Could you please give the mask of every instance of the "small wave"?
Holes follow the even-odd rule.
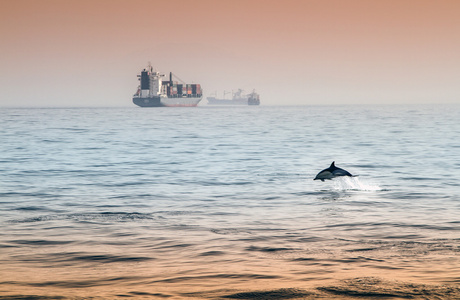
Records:
[[[11,220],[10,223],[29,223],[40,222],[66,220],[73,220],[79,222],[91,221],[108,222],[122,222],[135,221],[152,220],[156,219],[152,214],[132,212],[133,213],[119,212],[102,212],[100,213],[82,213],[68,214],[46,215],[40,216],[17,220]]]
[[[206,251],[208,252],[204,252],[199,255],[200,256],[218,256],[223,255],[226,253],[222,251]]]
[[[282,289],[263,291],[259,291],[241,292],[222,296],[223,298],[234,299],[291,299],[295,298],[295,299],[313,296],[316,295],[312,292],[293,288],[286,288]]]
[[[339,297],[349,297],[356,298],[361,297],[377,299],[377,298],[396,299],[409,298],[424,299],[459,299],[460,294],[460,290],[457,286],[439,285],[426,285],[397,281],[391,281],[376,277],[363,277],[357,278],[347,279],[336,285],[318,287],[317,290],[338,296]]]
[[[226,228],[222,229],[211,229],[210,231],[213,233],[223,235],[240,234],[250,234],[250,232],[248,231],[235,228]]]
[[[204,186],[233,186],[250,185],[255,183],[251,181],[245,181],[241,180],[239,181],[230,181],[226,182],[220,181],[199,181],[193,182]],[[178,183],[180,184],[184,183],[182,182],[183,183]]]
[[[272,252],[287,251],[291,251],[298,250],[293,248],[278,247],[280,248],[272,247],[261,247],[251,246],[246,248],[247,251],[253,251],[268,252]]]
[[[115,284],[129,283],[141,280],[145,280],[147,277],[135,276],[127,276],[123,277],[106,278],[97,280],[84,280],[52,281],[30,282],[14,281],[10,281],[0,282],[3,284],[17,285],[21,286],[38,287],[49,287],[72,288],[86,288],[100,286],[106,286]]]
[[[105,255],[84,255],[82,256],[76,256],[72,259],[75,260],[79,261],[96,262],[107,263],[120,262],[141,262],[151,260],[155,258],[147,257],[127,256]]]
[[[171,295],[167,294],[160,293],[156,293],[142,292],[132,291],[125,295],[118,295],[121,297],[130,298],[128,297],[139,296],[147,296],[159,298],[167,298],[172,297]]]
[[[72,243],[72,241],[66,241],[48,240],[13,240],[15,241],[11,241],[11,243],[22,245],[39,246],[44,246],[59,245],[63,245]]]
[[[16,210],[21,211],[36,211],[49,210],[43,207],[33,206],[22,206],[24,207],[20,207],[16,208]]]
[[[244,274],[235,273],[237,274],[231,273],[223,273],[221,274],[208,275],[194,276],[181,276],[170,278],[156,280],[151,283],[179,283],[189,281],[199,281],[217,279],[240,279],[245,280],[266,279],[278,279],[283,277],[276,275],[252,274],[251,273],[247,274],[243,273]]]
[[[348,190],[369,191],[381,191],[382,189],[380,186],[363,181],[356,177],[339,177],[341,178],[336,178],[333,183],[334,183],[334,188],[338,190]]]

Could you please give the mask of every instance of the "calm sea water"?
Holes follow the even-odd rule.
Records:
[[[215,290],[278,287],[299,287],[337,279],[361,276],[376,276],[426,283],[460,284],[460,105],[433,105],[429,106],[350,106],[282,107],[110,108],[0,109],[0,294],[39,294],[71,296],[140,296],[176,297],[180,294]],[[359,177],[336,179],[324,182],[311,180],[333,162]]]

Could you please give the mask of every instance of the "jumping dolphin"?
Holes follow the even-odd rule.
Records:
[[[355,176],[351,174],[347,171],[343,169],[339,168],[335,166],[335,161],[333,161],[329,168],[325,169],[318,173],[314,179],[314,180],[318,180],[318,179],[324,182],[325,179],[330,179],[341,176],[348,176],[353,177]]]

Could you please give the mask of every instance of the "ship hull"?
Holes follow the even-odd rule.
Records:
[[[160,97],[144,97],[146,98],[140,97],[133,97],[133,103],[138,106],[143,107],[161,107],[165,105],[162,105]]]
[[[202,97],[176,97],[178,98],[172,97],[166,97],[161,99],[161,104],[162,102],[163,106],[170,107],[196,107],[200,101],[201,101]]]
[[[138,106],[143,107],[196,107],[200,101],[201,101],[202,97],[162,97],[159,96],[155,97],[133,97],[133,103]]]

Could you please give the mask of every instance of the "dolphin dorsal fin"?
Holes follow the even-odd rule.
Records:
[[[335,162],[334,160],[330,166],[330,168],[335,168]]]

